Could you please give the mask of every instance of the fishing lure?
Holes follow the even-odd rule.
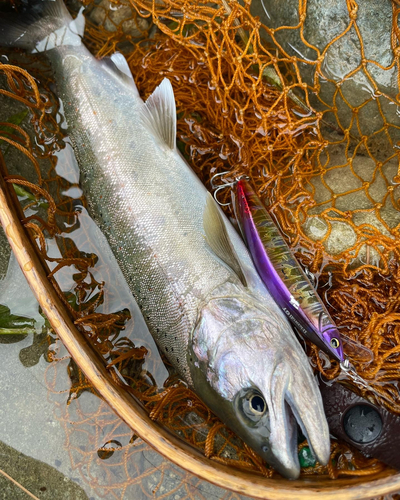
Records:
[[[325,352],[339,361],[344,368],[348,368],[349,364],[344,354],[342,336],[328,312],[308,278],[298,263],[266,209],[246,179],[240,178],[236,183],[236,188],[232,194],[236,218],[256,267],[262,279],[275,300],[298,331]],[[362,346],[357,346],[367,362],[370,351]],[[350,346],[352,341],[348,339]]]
[[[339,361],[341,370],[334,383],[319,377],[320,387],[330,431],[334,435],[347,441],[364,453],[376,457],[392,467],[400,469],[400,457],[392,442],[399,441],[400,418],[353,392],[351,381],[363,389],[382,397],[371,384],[359,375],[347,357],[356,358],[364,362],[371,362],[374,354],[367,348],[340,334],[338,329],[308,278],[299,265],[274,222],[248,182],[243,177],[233,183],[232,199],[235,215],[256,267],[263,281],[278,304],[298,331],[323,350]]]

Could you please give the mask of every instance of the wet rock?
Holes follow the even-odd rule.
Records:
[[[400,185],[393,182],[398,170],[398,161],[396,157],[379,166],[370,156],[361,153],[349,159],[345,146],[341,144],[327,146],[325,153],[327,161],[325,170],[310,180],[310,193],[318,206],[309,209],[308,213],[309,217],[303,225],[303,230],[308,237],[315,241],[322,241],[328,230],[328,223],[320,214],[334,207],[345,215],[332,211],[327,214],[340,220],[330,221],[331,227],[331,234],[324,242],[325,250],[333,255],[338,255],[356,243],[357,236],[350,220],[357,226],[368,224],[374,227],[384,236],[393,238],[390,231],[400,223],[400,213],[397,206],[400,195]],[[369,263],[373,265],[379,265],[380,255],[371,247],[364,245],[352,265]],[[397,205],[393,206],[392,196]],[[321,162],[325,163],[325,158],[321,158]]]
[[[316,111],[325,111],[321,125],[321,133],[330,143],[324,151],[315,167],[321,169],[322,174],[311,179],[310,192],[318,206],[308,211],[310,217],[303,226],[306,235],[315,241],[322,241],[328,230],[328,223],[320,213],[332,207],[348,213],[349,219],[331,212],[327,215],[340,218],[331,222],[331,233],[324,243],[325,251],[337,256],[357,242],[357,234],[350,221],[356,225],[369,224],[386,236],[391,237],[390,231],[400,223],[400,214],[397,204],[400,194],[400,188],[396,182],[399,160],[394,147],[400,139],[400,129],[399,108],[394,102],[399,91],[397,79],[397,66],[393,64],[395,56],[391,45],[392,22],[392,0],[366,0],[358,3],[358,10],[349,13],[346,0],[307,0],[304,21],[300,20],[298,0],[254,0],[251,7],[253,15],[258,15],[263,23],[274,30],[281,27],[273,35],[283,51],[290,57],[295,56],[302,80],[308,84],[310,102]],[[359,265],[366,262],[377,265],[379,261],[379,254],[371,247],[364,245],[352,264]],[[346,129],[350,133],[347,139],[343,133]],[[360,135],[365,137],[365,143],[360,143]]]
[[[399,125],[398,107],[380,93],[394,100],[399,91],[397,80],[397,65],[388,70],[395,59],[391,44],[392,20],[392,0],[369,0],[358,3],[358,10],[354,14],[360,37],[354,25],[344,34],[351,22],[346,0],[308,0],[303,29],[283,29],[275,32],[275,38],[285,52],[290,56],[295,56],[306,61],[298,63],[302,79],[314,89],[315,93],[310,92],[310,99],[316,110],[324,110],[337,107],[337,119],[332,111],[324,115],[324,120],[333,126],[327,128],[326,133],[339,128],[349,128],[352,135],[358,137],[357,118],[363,135],[368,135],[381,129],[384,124],[382,113],[388,122]],[[284,26],[295,27],[300,25],[298,0],[257,0],[252,3],[252,13],[259,16],[263,23],[273,29]],[[396,141],[400,139],[400,132],[392,128],[388,131]],[[358,112],[357,117],[353,115],[350,106],[355,107],[363,105]],[[362,48],[365,52],[365,70],[363,66]],[[373,140],[383,139],[384,131]],[[309,46],[302,41],[302,33]],[[386,137],[386,146],[391,146]],[[340,38],[332,43],[336,36]]]
[[[116,4],[107,0],[101,0],[91,11],[87,12],[87,17],[93,22],[98,25],[102,25],[107,30],[111,32],[117,31],[118,27],[121,26],[124,33],[134,38],[143,37],[143,32],[149,28],[149,21],[136,15],[136,11],[131,6],[128,2],[125,4]]]
[[[24,500],[28,498],[28,494],[23,491],[21,487],[27,490],[37,498],[46,499],[64,498],[65,499],[84,500],[89,498],[81,487],[52,467],[40,461],[27,456],[19,452],[13,448],[0,441],[0,469],[15,481],[13,482],[7,476],[0,475],[0,499]]]
[[[22,175],[26,174],[26,178],[32,182],[36,182],[37,178],[31,163],[29,159],[25,155],[15,148],[9,147],[4,142],[0,144],[0,148],[3,154],[7,169],[12,174]],[[4,96],[0,96],[0,121],[5,122],[16,113],[26,110],[25,105]],[[0,281],[4,279],[6,274],[11,253],[11,248],[3,229],[0,224]],[[32,134],[32,129],[27,118],[20,126],[28,133]],[[0,86],[3,84],[4,89],[4,79],[0,79]],[[12,165],[18,166],[15,169],[10,166]]]

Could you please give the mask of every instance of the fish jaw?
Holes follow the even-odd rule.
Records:
[[[297,446],[297,422],[309,439],[309,443],[320,463],[326,464],[329,458],[330,446],[329,432],[318,387],[307,358],[285,318],[273,310],[266,310],[258,300],[249,293],[240,291],[240,285],[231,285],[214,295],[202,309],[190,342],[188,359],[195,390],[212,411],[217,415],[261,457],[285,477],[295,480],[300,474]],[[260,411],[254,411],[254,398],[258,398]]]
[[[317,385],[308,382],[308,373],[301,373],[302,365],[286,362],[282,360],[275,368],[271,381],[271,399],[270,403],[271,411],[271,434],[270,441],[273,452],[279,458],[280,464],[279,471],[284,470],[283,475],[294,480],[299,475],[300,471],[297,452],[297,439],[293,439],[293,435],[285,431],[287,427],[286,422],[291,419],[295,420],[308,440],[309,445],[319,463],[326,466],[330,456],[330,447],[329,430],[323,409],[322,400]],[[282,441],[287,443],[282,447]],[[296,370],[296,366],[301,368]]]

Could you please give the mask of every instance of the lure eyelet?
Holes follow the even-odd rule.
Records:
[[[338,339],[334,337],[333,337],[330,342],[331,347],[335,348],[336,350],[340,345],[340,343]]]
[[[260,395],[258,394],[254,394],[250,397],[249,402],[249,407],[252,413],[256,415],[262,415],[266,412],[267,405],[264,398]]]

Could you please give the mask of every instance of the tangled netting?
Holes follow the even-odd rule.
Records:
[[[184,1],[155,2],[118,0],[86,1],[85,44],[100,58],[119,50],[125,53],[141,95],[146,98],[166,75],[173,82],[178,115],[178,145],[204,183],[211,189],[217,183],[223,185],[239,174],[247,173],[302,265],[317,277],[320,293],[337,323],[349,337],[370,348],[375,357],[368,365],[353,360],[359,374],[373,386],[373,392],[355,385],[354,390],[399,414],[397,381],[400,363],[400,272],[398,254],[398,155],[396,145],[397,122],[388,118],[399,97],[383,91],[375,81],[371,65],[397,76],[400,50],[398,21],[399,5],[393,1],[389,47],[394,60],[387,68],[367,57],[358,21],[359,5],[353,0],[343,0],[347,22],[322,50],[307,40],[305,27],[310,13],[306,0],[295,1],[299,23],[289,26],[269,27],[251,13],[252,3]],[[127,389],[143,402],[152,417],[164,423],[212,459],[271,476],[276,474],[209,412],[197,397],[172,376],[159,388],[149,368],[143,369],[144,359],[151,358],[147,348],[129,338],[130,312],[124,307],[112,312],[105,308],[112,283],[105,270],[99,279],[100,250],[83,230],[78,239],[74,233],[82,223],[76,216],[77,198],[70,193],[79,183],[56,174],[57,156],[64,151],[64,161],[70,161],[57,99],[48,89],[52,70],[34,59],[22,69],[5,63],[0,68],[8,87],[0,93],[29,108],[35,140],[20,125],[0,122],[0,138],[32,162],[36,178],[9,174],[7,157],[3,150],[0,166],[7,183],[26,190],[27,197],[20,196],[25,214],[22,221],[37,244],[51,280],[75,322],[110,366],[117,367],[128,383]],[[385,466],[350,449],[348,445],[334,441],[329,466],[302,468],[302,474],[355,475],[366,475],[384,470]],[[330,52],[351,33],[358,39],[359,63],[339,78],[330,74],[324,62]],[[72,383],[67,413],[91,387],[70,359],[69,372]],[[361,74],[373,91],[369,99],[353,104],[344,90],[356,74]],[[340,369],[336,362],[323,360],[315,347],[307,345],[312,364],[328,379],[336,378]],[[289,53],[282,35],[295,30],[304,44],[317,55],[313,59]],[[370,106],[380,118],[378,129],[365,132],[365,115]],[[51,339],[48,356],[55,369],[64,361]],[[103,412],[79,413],[87,426],[102,419]],[[112,446],[112,432],[104,453],[127,453],[135,443],[129,441],[121,452]],[[95,460],[92,450],[81,451],[82,469]],[[230,201],[229,186],[219,192],[221,203]],[[312,68],[312,80],[303,69]],[[330,84],[331,94],[322,91]],[[72,12],[80,6],[71,2]],[[133,479],[124,476],[127,485]],[[58,391],[55,381],[51,390]]]
[[[305,39],[305,27],[310,12],[306,1],[292,2],[292,9],[298,8],[298,24],[269,28],[251,14],[251,2],[240,3],[222,0],[211,7],[207,2],[177,1],[159,5],[138,1],[132,2],[133,16],[146,12],[163,35],[141,42],[127,54],[138,86],[144,97],[148,96],[163,77],[168,76],[173,83],[178,109],[178,132],[180,143],[198,174],[210,189],[217,173],[226,173],[219,182],[229,182],[236,176],[244,173],[248,175],[302,264],[318,278],[320,291],[341,330],[373,351],[374,361],[366,365],[353,360],[359,373],[373,386],[373,393],[358,387],[360,393],[398,413],[399,323],[399,276],[398,253],[399,206],[397,134],[399,130],[396,112],[391,122],[386,116],[397,103],[397,78],[395,95],[385,94],[374,80],[375,69],[397,75],[400,52],[397,22],[399,7],[393,2],[391,32],[388,43],[393,62],[387,67],[367,58],[357,16],[359,8],[355,1],[342,1],[348,22],[321,50]],[[359,63],[340,78],[332,79],[327,61],[328,56],[350,32],[355,36],[359,49]],[[101,55],[117,49],[120,32],[107,33],[102,23],[88,26],[86,37],[94,50],[101,39]],[[298,32],[303,44],[316,54],[313,61],[286,53],[282,34],[285,30]],[[373,91],[358,106],[349,101],[346,84],[356,76]],[[316,348],[310,347],[311,360],[328,379],[338,376],[341,367],[335,362],[323,367]],[[313,81],[309,84],[303,66],[312,65]],[[220,191],[220,202],[229,201],[231,191]],[[326,102],[329,93],[320,88],[327,85],[331,87],[331,102]],[[369,126],[372,114],[379,126],[374,130]]]

